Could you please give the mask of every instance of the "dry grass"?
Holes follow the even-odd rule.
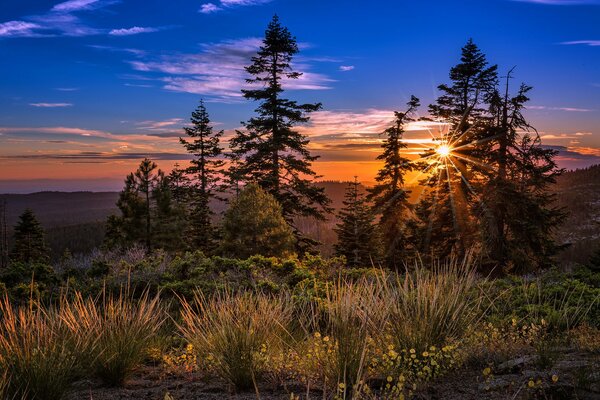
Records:
[[[228,290],[208,297],[196,291],[193,305],[182,298],[182,323],[178,325],[181,334],[202,356],[211,360],[215,372],[238,390],[256,389],[256,382],[268,366],[263,362],[266,358],[264,353],[281,351],[291,320],[292,312],[289,298],[285,296],[272,296],[261,294],[241,293],[235,294]]]
[[[0,369],[2,373],[3,398],[13,399],[59,400],[69,388],[81,365],[80,355],[85,353],[84,342],[77,335],[71,335],[59,314],[53,309],[47,310],[31,300],[29,306],[14,308],[6,296],[0,303]]]
[[[388,308],[388,323],[394,346],[399,349],[414,349],[418,352],[426,351],[430,346],[443,346],[462,338],[467,328],[484,316],[481,309],[481,296],[474,295],[474,290],[480,281],[468,256],[460,262],[455,260],[435,264],[430,268],[426,268],[420,263],[416,263],[414,271],[403,276],[398,275],[391,279],[384,277],[382,281]]]
[[[158,295],[152,298],[145,291],[139,299],[131,299],[125,290],[117,296],[105,295],[99,300],[85,299],[78,293],[71,302],[63,302],[61,309],[62,317],[71,332],[75,335],[81,337],[86,345],[87,350],[85,354],[86,362],[91,368],[90,372],[101,378],[107,385],[118,386],[122,385],[136,367],[140,365],[145,357],[146,351],[165,319]]]

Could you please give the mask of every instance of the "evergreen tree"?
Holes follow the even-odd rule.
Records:
[[[408,200],[410,193],[404,186],[404,176],[417,167],[401,153],[408,146],[403,141],[404,127],[407,123],[413,120],[412,116],[419,105],[419,101],[415,96],[411,96],[411,100],[407,103],[408,109],[404,112],[395,112],[395,120],[393,125],[384,131],[386,137],[382,145],[383,153],[376,158],[385,162],[375,178],[377,183],[373,188],[369,189],[368,199],[373,202],[375,212],[379,215],[379,227],[383,240],[386,261],[389,267],[398,266],[406,255],[409,247],[409,240],[407,240],[407,225],[408,213],[411,207]]]
[[[479,146],[473,145],[484,138],[489,117],[487,112],[497,81],[497,65],[489,65],[485,56],[471,39],[462,49],[461,62],[451,68],[449,76],[452,84],[442,84],[437,87],[442,93],[435,103],[429,106],[430,113],[435,120],[448,124],[448,130],[435,146],[446,146],[451,149],[460,149],[460,157],[436,154],[436,149],[423,153],[424,157],[437,160],[430,163],[431,178],[423,182],[427,188],[417,208],[421,218],[419,225],[421,231],[425,236],[421,243],[420,251],[440,257],[447,256],[451,253],[462,254],[475,244],[477,216],[473,205],[479,202],[476,193],[479,188],[477,180],[481,165],[468,161],[485,157]]]
[[[257,184],[251,183],[244,187],[237,199],[233,200],[225,213],[222,227],[223,233],[222,250],[225,255],[241,258],[246,258],[256,254],[267,256],[283,257],[292,253],[294,246],[294,238],[293,233],[283,217],[281,206],[273,196],[263,190]]]
[[[13,262],[36,263],[47,263],[49,260],[49,250],[46,244],[44,230],[31,209],[27,209],[19,216],[19,220],[14,229],[14,245],[12,250],[11,259]]]
[[[551,258],[561,247],[556,244],[553,238],[553,232],[565,217],[564,211],[555,206],[555,195],[548,190],[563,170],[559,169],[554,159],[558,152],[553,149],[544,148],[537,133],[526,120],[522,113],[532,87],[522,84],[515,95],[511,96],[509,86],[512,70],[507,74],[503,94],[496,88],[491,103],[490,112],[493,116],[487,130],[487,138],[479,147],[483,148],[485,156],[483,160],[490,168],[481,171],[485,180],[482,188],[481,213],[484,217],[481,226],[485,255],[491,267],[499,267],[506,270],[517,270],[522,272],[545,267],[551,264]]]
[[[590,258],[588,265],[591,270],[596,272],[600,272],[600,248],[598,248],[595,252]]]
[[[185,172],[192,180],[190,198],[191,202],[189,239],[193,248],[209,252],[215,248],[215,229],[211,222],[212,212],[209,206],[211,199],[215,198],[222,185],[221,179],[224,162],[220,157],[223,153],[219,143],[224,131],[213,132],[213,128],[210,124],[210,117],[202,100],[197,109],[193,112],[191,118],[192,126],[183,128],[192,141],[180,138],[181,144],[194,156]]]
[[[164,189],[165,178],[163,172],[157,169],[157,165],[151,160],[146,158],[140,164],[137,170],[126,177],[124,189],[120,193],[117,204],[122,216],[109,216],[107,223],[107,236],[106,241],[109,246],[120,245],[127,246],[136,243],[144,243],[148,252],[161,244],[153,242],[154,231],[157,225],[154,220],[156,216],[156,200],[161,199],[164,194],[160,195],[154,192]]]
[[[236,135],[231,141],[232,157],[236,163],[231,171],[234,176],[247,182],[255,182],[272,195],[282,206],[285,219],[293,228],[293,218],[297,216],[309,216],[323,219],[323,212],[328,210],[329,200],[324,193],[324,189],[316,186],[312,182],[317,176],[311,165],[317,157],[311,155],[307,148],[309,139],[293,129],[294,125],[309,122],[308,114],[321,109],[321,104],[299,104],[295,101],[284,98],[282,85],[286,81],[297,79],[302,75],[291,68],[292,57],[299,52],[296,40],[287,29],[280,24],[278,17],[274,16],[266,31],[262,46],[246,70],[253,77],[246,81],[257,88],[243,90],[244,98],[261,103],[256,110],[257,116],[244,123],[245,131],[237,131]],[[295,229],[296,236],[300,236],[300,232]]]
[[[335,248],[337,255],[344,256],[351,267],[367,267],[378,261],[379,255],[379,247],[377,239],[375,223],[375,217],[363,194],[361,193],[359,188],[360,184],[355,176],[354,182],[350,183],[345,193],[344,207],[340,210],[339,215],[340,221],[335,229],[338,236],[338,241]]]

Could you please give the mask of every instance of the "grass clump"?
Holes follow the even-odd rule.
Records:
[[[207,297],[197,290],[192,303],[182,298],[182,321],[179,325],[179,330],[183,337],[198,351],[200,356],[210,360],[215,373],[228,382],[237,390],[257,389],[257,381],[268,367],[267,354],[280,352],[284,344],[292,317],[289,297],[281,295],[252,294],[248,292],[234,293],[230,291],[223,291]]]
[[[80,338],[71,334],[57,311],[53,309],[47,310],[32,300],[28,306],[13,307],[6,296],[0,302],[0,370],[3,374],[0,378],[0,389],[3,399],[54,400],[59,400],[68,390],[81,365],[80,355],[86,351]]]
[[[140,365],[146,355],[146,351],[165,319],[158,295],[151,298],[146,291],[137,299],[132,299],[126,292],[122,292],[118,295],[104,295],[100,300],[84,299],[80,294],[76,294],[73,300],[64,304],[62,310],[63,318],[73,334],[83,338],[86,344],[87,350],[85,354],[87,363],[91,368],[90,372],[102,379],[105,384],[112,386],[121,386],[131,374],[136,367]]]

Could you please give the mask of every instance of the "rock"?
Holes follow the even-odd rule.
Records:
[[[499,364],[495,369],[495,374],[505,374],[510,373],[517,372],[523,368],[527,364],[535,360],[536,356],[531,356],[527,355]]]

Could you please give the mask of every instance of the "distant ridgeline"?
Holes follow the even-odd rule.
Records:
[[[46,230],[48,243],[52,251],[52,257],[57,260],[68,248],[73,254],[88,252],[101,245],[104,237],[106,217],[117,212],[115,204],[118,198],[118,192],[40,192],[29,194],[0,194],[0,201],[6,198],[9,235],[19,216],[27,207],[32,209]],[[559,260],[563,262],[586,262],[594,250],[600,247],[600,164],[591,167],[567,172],[559,178],[556,187],[559,203],[568,209],[569,216],[558,232],[558,242],[573,244],[559,255]],[[326,221],[318,221],[306,218],[298,220],[298,227],[314,238],[322,242],[320,249],[325,255],[330,255],[337,238],[333,229],[338,221],[335,213],[331,213]],[[322,181],[317,185],[325,188],[326,195],[332,200],[331,205],[336,212],[341,208],[348,182],[332,181]],[[225,202],[216,200],[211,202],[211,206],[218,218],[226,207]],[[415,202],[418,195],[416,186],[411,197],[411,202]]]

